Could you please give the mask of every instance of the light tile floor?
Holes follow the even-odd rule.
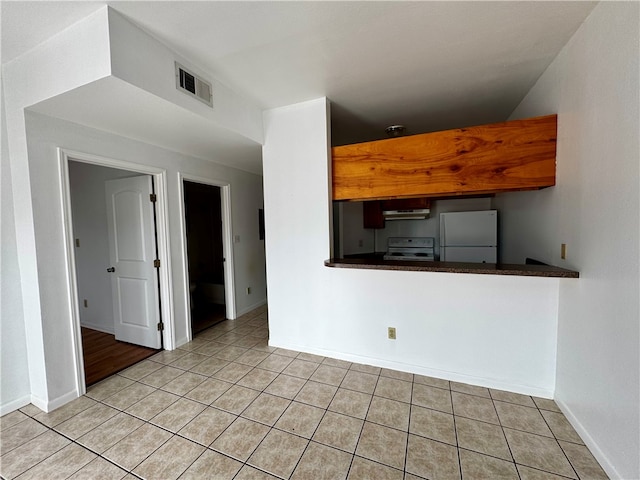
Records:
[[[48,414],[31,405],[1,417],[0,473],[4,479],[39,479],[48,478],[99,479],[145,478],[154,479],[363,479],[380,480],[519,479],[523,480],[604,479],[605,474],[553,401],[269,347],[266,306],[233,321],[218,324],[179,349],[160,353],[91,387],[86,395]]]

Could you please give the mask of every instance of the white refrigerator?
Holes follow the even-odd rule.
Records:
[[[487,211],[459,212],[440,213],[440,261],[482,263],[497,263],[497,211],[492,209]]]

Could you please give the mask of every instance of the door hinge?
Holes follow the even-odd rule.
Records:
[[[157,330],[160,331],[164,331],[164,324],[163,322],[159,322],[157,325]]]
[[[160,266],[160,261],[161,260],[157,259],[155,260],[154,261],[154,268],[159,268]]]
[[[157,201],[157,197],[155,193],[154,195],[153,193],[149,195],[150,197],[150,201],[154,203]]]

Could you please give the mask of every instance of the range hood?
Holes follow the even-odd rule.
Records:
[[[382,214],[385,220],[420,220],[429,218],[430,214],[430,208],[422,208],[420,209],[413,209],[391,210],[383,210]]]

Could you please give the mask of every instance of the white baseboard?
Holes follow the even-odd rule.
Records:
[[[11,401],[4,404],[0,405],[0,416],[3,416],[25,406],[31,403],[31,395],[26,395]]]
[[[31,403],[37,407],[45,412],[50,412],[79,397],[80,396],[76,390],[74,390],[51,400],[44,400],[39,398],[32,395],[31,398]]]
[[[241,316],[254,310],[266,304],[267,303],[267,299],[265,298],[251,305],[246,307],[241,310],[236,311],[236,318]]]
[[[47,408],[47,401],[33,395],[31,395],[31,399],[30,400],[33,405],[37,407],[44,412],[48,412]]]
[[[602,451],[596,442],[565,402],[558,399],[554,400],[567,419],[576,431],[610,479],[615,480],[623,480],[623,477],[619,473],[614,466]]]
[[[506,391],[548,399],[552,399],[554,392],[552,388],[546,388],[507,382],[491,378],[477,377],[454,372],[427,368],[416,365],[357,355],[349,354],[304,346],[269,340],[269,346],[281,348],[324,356],[337,359],[385,368],[463,383]]]
[[[115,331],[112,325],[110,329],[101,325],[89,323],[87,322],[81,322],[81,327],[85,327],[94,330],[113,335],[115,334]]]

